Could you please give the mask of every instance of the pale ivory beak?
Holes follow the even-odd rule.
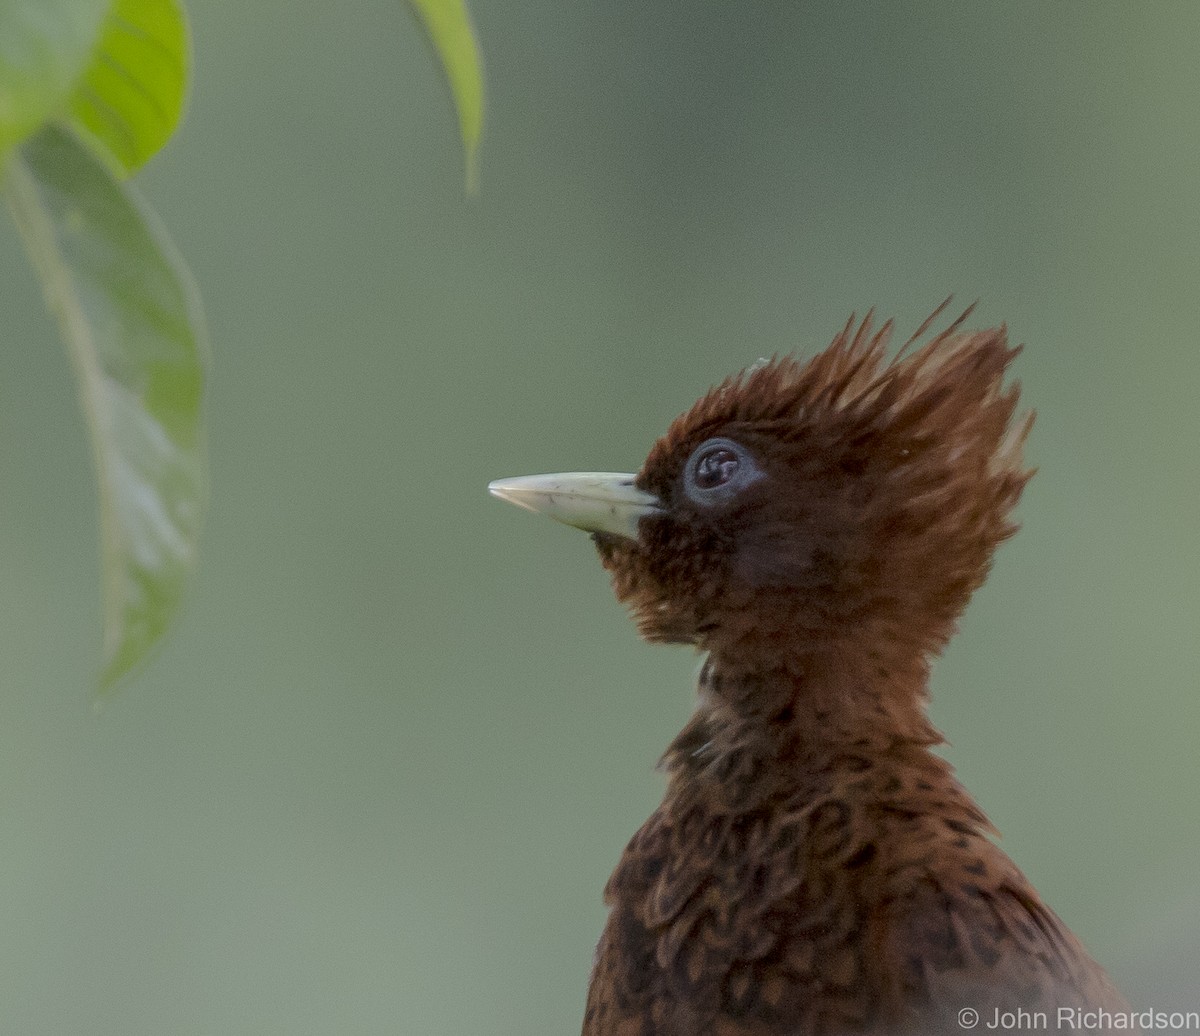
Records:
[[[487,488],[491,494],[518,506],[588,532],[607,533],[631,539],[637,539],[639,522],[642,517],[663,510],[658,498],[634,487],[634,474],[591,472],[575,472],[506,478],[492,481]]]

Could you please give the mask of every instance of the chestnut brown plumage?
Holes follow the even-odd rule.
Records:
[[[591,531],[615,589],[648,640],[693,644],[704,653],[697,711],[662,759],[669,783],[663,803],[631,840],[606,888],[610,917],[597,950],[583,1028],[584,1036],[753,1036],[962,1032],[959,1011],[1045,1011],[1054,1025],[1058,1009],[1128,1011],[1102,970],[996,844],[988,820],[932,748],[943,740],[925,716],[929,662],[954,632],[955,621],[988,572],[995,547],[1016,530],[1009,515],[1029,477],[1021,452],[1033,416],[1016,417],[1017,387],[1002,384],[1013,357],[1004,327],[965,333],[962,318],[917,348],[939,309],[894,360],[885,358],[892,325],[850,321],[827,349],[804,364],[788,358],[758,364],[721,383],[672,424],[635,476],[590,474],[501,480],[490,487],[496,495]]]

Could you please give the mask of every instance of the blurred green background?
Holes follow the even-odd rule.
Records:
[[[215,353],[210,393],[212,508],[198,578],[172,638],[138,680],[98,712],[89,699],[100,655],[94,480],[69,368],[11,228],[0,237],[6,341],[0,368],[0,1021],[2,1033],[268,1033],[557,1034],[577,1031],[607,873],[663,787],[652,765],[690,710],[693,655],[640,644],[583,536],[487,498],[490,477],[571,468],[633,470],[670,419],[717,379],[766,354],[822,348],[852,310],[876,305],[909,330],[950,291],[1028,345],[1016,368],[1038,417],[1029,453],[1040,469],[1020,510],[1024,531],[1005,548],[936,673],[934,717],[953,743],[947,752],[1033,881],[1140,1006],[1200,1008],[1197,786],[1200,782],[1200,342],[1200,6],[1182,3],[579,4],[474,2],[490,90],[480,198],[465,201],[455,119],[436,65],[414,22],[394,0],[325,5],[192,2],[197,77],[184,130],[140,180],[201,282]]]

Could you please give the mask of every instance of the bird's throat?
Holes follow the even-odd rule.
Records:
[[[710,653],[699,673],[697,687],[702,708],[706,703],[743,723],[760,726],[764,735],[807,744],[815,751],[823,746],[910,743],[927,747],[943,741],[926,716],[929,670],[924,658],[898,654],[892,657],[829,651],[790,657],[784,665],[756,666]]]
[[[723,795],[742,799],[741,807],[782,794],[789,795],[818,775],[823,778],[860,760],[934,758],[928,749],[944,740],[925,715],[927,668],[922,661],[911,665],[855,665],[845,659],[809,659],[800,665],[757,671],[710,654],[699,672],[697,711],[664,756],[663,765],[676,784],[698,780],[721,789]]]

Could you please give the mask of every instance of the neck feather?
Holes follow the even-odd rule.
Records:
[[[857,766],[874,766],[885,759],[907,768],[917,767],[953,783],[950,766],[927,750],[944,740],[925,715],[928,668],[922,659],[908,665],[885,665],[877,660],[856,664],[843,658],[815,657],[763,670],[711,654],[704,662],[698,679],[699,703],[695,714],[664,756],[662,763],[678,790],[699,780],[712,791],[750,805],[775,796],[791,796],[836,774],[840,779]]]

